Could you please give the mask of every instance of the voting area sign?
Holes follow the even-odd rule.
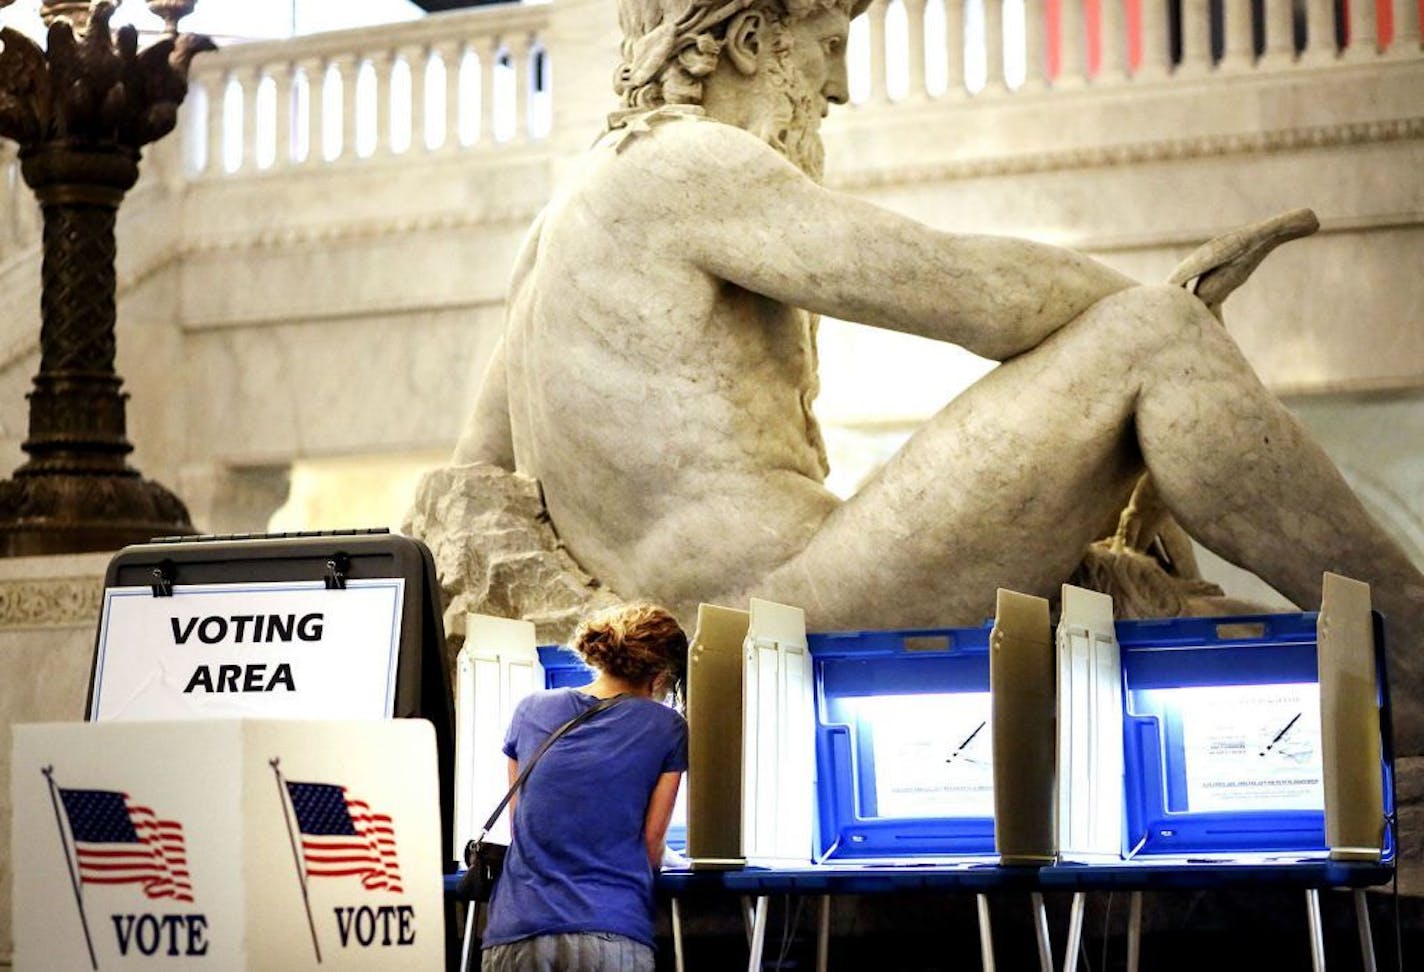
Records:
[[[393,712],[404,579],[349,581],[345,589],[328,589],[320,582],[251,583],[175,586],[169,596],[155,597],[148,587],[109,588],[104,597],[90,718],[102,721],[131,718],[176,719],[258,716],[273,718],[389,718]]]
[[[15,961],[17,969],[110,969],[163,967],[197,969],[429,969],[441,967],[446,953],[435,735],[427,721],[206,720],[27,725],[15,727],[12,768]]]
[[[433,725],[436,741],[442,832],[451,846],[454,749],[454,705],[446,669],[438,582],[430,551],[418,541],[380,531],[182,538],[126,547],[108,565],[87,710],[91,721],[231,718],[332,719],[424,718]]]

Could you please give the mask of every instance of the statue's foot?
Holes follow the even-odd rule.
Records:
[[[1243,283],[1271,251],[1284,242],[1312,234],[1320,227],[1313,210],[1299,209],[1242,228],[1207,241],[1178,266],[1169,279],[1173,285],[1185,285],[1195,279],[1194,293],[1220,318],[1220,308],[1227,296]]]

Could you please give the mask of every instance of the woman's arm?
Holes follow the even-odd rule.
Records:
[[[649,800],[645,821],[645,840],[649,862],[654,873],[661,869],[665,840],[681,779],[682,772],[665,772],[660,775]]]
[[[507,768],[509,788],[513,788],[514,784],[518,777],[520,769],[518,762],[514,758],[509,758]],[[509,816],[511,832],[512,833],[515,806],[518,798],[517,792],[511,795],[507,808]]]

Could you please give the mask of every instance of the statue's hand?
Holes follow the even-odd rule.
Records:
[[[1242,284],[1269,253],[1282,243],[1314,233],[1319,227],[1318,220],[1311,209],[1296,209],[1265,221],[1253,224],[1209,240],[1186,258],[1169,277],[1170,284],[1184,286],[1196,279],[1193,291],[1220,320],[1222,302]]]

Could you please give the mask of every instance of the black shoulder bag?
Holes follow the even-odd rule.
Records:
[[[502,870],[508,845],[486,841],[486,836],[515,794],[519,792],[538,761],[557,740],[584,722],[629,697],[621,694],[597,702],[554,730],[526,762],[516,779],[483,826],[480,836],[466,844],[464,859],[468,869],[459,883],[457,895],[462,901],[488,902]]]

